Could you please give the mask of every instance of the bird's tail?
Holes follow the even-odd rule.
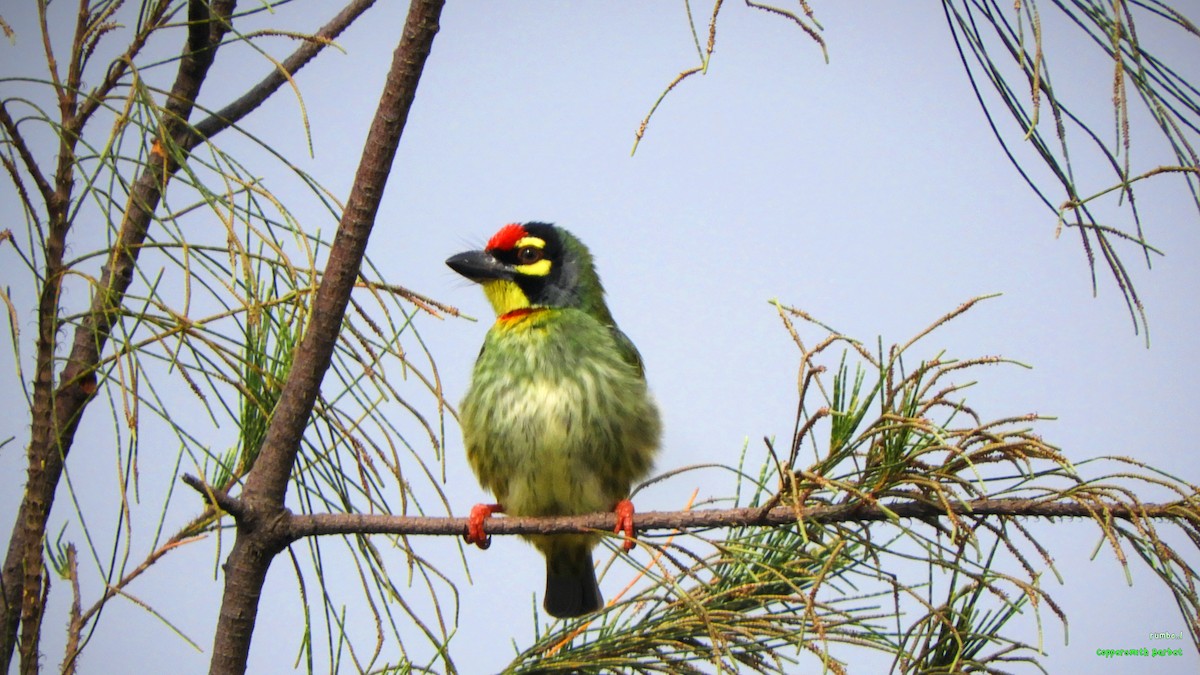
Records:
[[[543,605],[548,614],[558,618],[577,617],[601,609],[604,603],[595,574],[590,545],[564,541],[546,554],[546,586]]]

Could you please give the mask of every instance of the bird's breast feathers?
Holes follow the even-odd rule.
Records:
[[[615,501],[625,497],[632,482],[646,473],[659,439],[659,418],[640,373],[622,358],[610,331],[589,317],[560,316],[557,310],[546,310],[498,322],[490,332],[460,413],[470,462],[484,486],[492,490],[512,515],[576,513],[610,509]]]

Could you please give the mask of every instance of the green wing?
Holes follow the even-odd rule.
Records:
[[[623,360],[627,363],[636,368],[639,375],[644,381],[645,373],[643,361],[636,347],[630,339],[618,328],[614,325],[608,325],[609,328]]]

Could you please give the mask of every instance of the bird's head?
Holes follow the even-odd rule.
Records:
[[[604,301],[604,292],[594,268],[590,252],[574,235],[555,225],[537,222],[505,225],[490,238],[485,249],[456,254],[445,261],[448,266],[461,275],[481,285],[497,316],[502,317],[529,309],[570,307],[584,310],[603,322],[612,325],[612,319]]]

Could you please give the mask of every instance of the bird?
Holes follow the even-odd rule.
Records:
[[[493,493],[498,503],[475,505],[468,519],[466,541],[485,549],[490,543],[483,522],[495,512],[515,516],[565,516],[615,510],[618,533],[624,533],[626,553],[633,548],[633,506],[629,499],[631,487],[649,473],[663,433],[659,410],[648,388],[641,355],[613,319],[590,250],[568,230],[546,222],[504,224],[482,249],[456,254],[445,261],[452,270],[481,286],[497,317],[486,335],[458,414],[468,462],[483,488]],[[597,533],[524,535],[547,559],[543,607],[549,615],[559,618],[580,617],[604,607],[591,555],[601,536]]]

